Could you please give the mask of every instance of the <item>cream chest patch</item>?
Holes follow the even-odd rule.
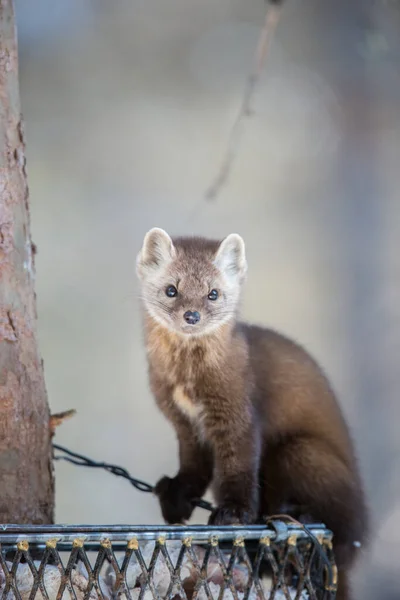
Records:
[[[182,386],[177,385],[174,390],[173,395],[174,401],[181,411],[186,416],[192,421],[196,421],[200,418],[202,410],[201,406],[194,403],[190,397],[186,394]]]

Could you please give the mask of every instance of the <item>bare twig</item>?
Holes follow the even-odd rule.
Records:
[[[206,196],[206,200],[214,200],[229,177],[232,165],[237,153],[241,130],[244,119],[252,114],[251,104],[256,86],[258,82],[267,57],[271,42],[281,15],[281,4],[268,5],[263,28],[260,35],[255,56],[253,69],[247,80],[240,108],[236,119],[232,127],[228,141],[226,152],[216,177],[211,186],[207,189]]]
[[[52,414],[50,417],[50,430],[52,437],[55,433],[55,431],[56,427],[60,426],[64,421],[70,418],[76,414],[76,410],[74,409],[69,409],[71,410],[64,411],[60,413]]]

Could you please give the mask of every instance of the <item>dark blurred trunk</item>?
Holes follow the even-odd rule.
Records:
[[[36,301],[34,289],[34,249],[30,234],[28,191],[25,167],[25,148],[19,96],[17,43],[14,16],[13,0],[0,0],[0,523],[49,523],[53,521],[54,489],[49,411],[43,373],[43,366],[38,352],[36,328]]]

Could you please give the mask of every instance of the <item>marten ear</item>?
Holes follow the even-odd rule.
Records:
[[[231,234],[222,241],[216,254],[214,262],[221,272],[228,276],[244,276],[247,270],[247,264],[245,254],[245,245],[241,236],[237,234]]]
[[[145,236],[142,248],[137,257],[136,263],[137,273],[139,277],[143,276],[149,270],[155,270],[164,264],[169,262],[176,256],[176,250],[170,237],[163,229],[157,228],[152,228]]]

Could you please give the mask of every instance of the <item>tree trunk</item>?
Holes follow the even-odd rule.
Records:
[[[54,496],[54,483],[49,412],[43,374],[43,365],[38,352],[36,325],[36,299],[34,289],[34,259],[35,249],[30,236],[29,198],[25,166],[25,147],[19,97],[18,70],[18,59],[13,0],[0,0],[0,523],[25,523],[40,524],[53,522]]]

